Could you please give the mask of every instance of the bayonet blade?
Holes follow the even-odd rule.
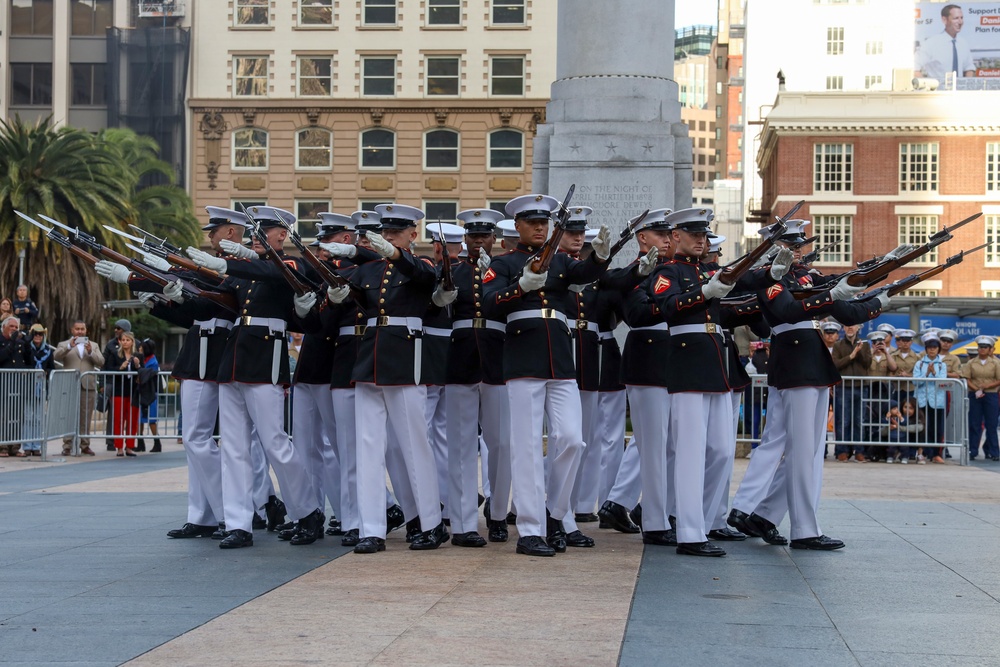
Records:
[[[48,222],[52,223],[60,228],[75,234],[79,231],[78,230],[70,227],[43,214],[39,214],[39,217]]]
[[[146,239],[150,240],[157,244],[163,245],[166,241],[164,238],[161,238],[135,225],[129,223],[128,227],[140,234]]]
[[[105,229],[115,234],[123,237],[138,243],[144,244],[148,242],[145,239],[136,237],[108,225],[102,225]]]
[[[24,220],[37,227],[43,230],[47,233],[51,233],[53,230],[43,225],[29,216],[19,211],[15,210],[15,214]]]

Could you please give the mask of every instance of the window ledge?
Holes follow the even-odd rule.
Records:
[[[230,27],[230,30],[237,31],[274,31],[275,27],[272,25],[235,25]]]
[[[524,31],[531,30],[529,26],[525,24],[512,24],[508,25],[502,24],[492,24],[485,27],[485,30],[519,30]]]
[[[296,25],[291,29],[295,30],[306,31],[336,31],[339,29],[338,26],[330,25]]]
[[[397,24],[393,25],[387,24],[382,25],[362,25],[357,28],[357,30],[364,31],[375,31],[379,30],[398,31],[402,31],[402,26]]]
[[[463,25],[424,25],[419,29],[429,31],[463,31],[467,30],[467,27]]]

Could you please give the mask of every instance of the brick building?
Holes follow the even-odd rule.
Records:
[[[1000,124],[992,111],[1000,101],[1000,92],[872,92],[862,93],[780,93],[764,125],[757,163],[762,183],[762,209],[778,215],[801,199],[807,203],[796,215],[813,220],[811,234],[819,234],[818,246],[842,237],[842,245],[824,254],[815,265],[826,273],[843,272],[859,261],[885,252],[901,242],[922,243],[934,232],[980,211],[985,215],[955,232],[955,238],[935,250],[927,260],[899,273],[899,277],[941,262],[958,251],[996,240],[1000,231]],[[942,274],[941,278],[921,284],[912,296],[971,297],[1000,297],[1000,243]]]

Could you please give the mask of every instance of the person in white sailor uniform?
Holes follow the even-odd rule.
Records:
[[[585,284],[600,278],[605,272],[610,251],[609,232],[604,227],[592,243],[594,251],[587,260],[578,261],[563,253],[556,253],[547,272],[534,273],[530,262],[545,242],[558,201],[547,195],[526,195],[509,201],[505,210],[514,220],[521,238],[514,252],[493,259],[485,284],[486,317],[507,321],[504,351],[504,376],[507,381],[511,418],[510,439],[513,501],[517,509],[518,553],[539,556],[551,556],[567,547],[562,520],[571,515],[570,498],[583,447],[581,406],[573,362],[572,337],[565,312],[566,294],[571,284]],[[550,460],[547,484],[542,453],[542,426],[547,417],[549,433],[547,454]]]
[[[372,249],[350,246],[353,250],[339,249],[328,243],[326,248],[338,256],[342,250],[359,266],[351,275],[351,283],[363,293],[360,307],[368,316],[354,371],[357,442],[357,480],[361,538],[354,553],[374,553],[385,550],[386,524],[385,500],[386,452],[391,431],[402,456],[416,507],[420,532],[412,536],[411,550],[435,549],[451,537],[443,524],[434,458],[427,437],[426,388],[421,382],[421,352],[422,318],[434,297],[438,306],[445,303],[441,290],[436,290],[437,272],[431,260],[414,256],[409,249],[417,236],[416,224],[424,215],[420,209],[398,204],[380,204],[375,211],[381,215],[382,235],[370,232],[366,235]],[[349,288],[328,289],[328,297],[332,303],[342,303],[349,297]]]
[[[228,338],[218,373],[220,409],[220,433],[222,445],[222,479],[225,521],[229,533],[219,544],[224,549],[253,546],[252,519],[254,512],[252,496],[253,472],[250,449],[251,429],[255,430],[277,478],[290,519],[299,523],[299,532],[291,541],[292,545],[309,544],[322,537],[325,521],[322,509],[317,506],[313,482],[305,461],[293,446],[283,427],[284,394],[289,381],[286,329],[293,312],[293,300],[299,301],[278,268],[256,256],[265,254],[265,249],[254,240],[254,258],[248,258],[242,245],[225,242],[220,244],[225,252],[242,254],[243,259],[222,259],[192,247],[186,251],[195,263],[228,276],[219,289],[235,294],[240,308],[240,316]],[[264,231],[269,245],[294,270],[299,271],[299,261],[284,255],[282,246],[287,236],[286,224],[295,224],[295,216],[279,208],[250,206],[250,212]]]

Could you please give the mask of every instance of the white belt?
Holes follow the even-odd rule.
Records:
[[[452,331],[451,329],[438,328],[425,326],[423,329],[423,333],[431,336],[446,337],[450,338]]]
[[[568,328],[598,332],[599,328],[596,322],[584,320],[578,320],[570,319],[567,322]]]
[[[631,328],[631,331],[669,331],[668,325],[664,322],[662,322],[657,324],[649,326],[639,327],[635,327]]]
[[[340,327],[338,331],[338,336],[359,336],[364,335],[366,327],[363,325],[356,325],[354,326]]]
[[[507,318],[507,323],[509,324],[516,321],[526,319],[556,319],[569,326],[567,318],[562,312],[552,308],[547,308],[543,309],[539,309],[519,311],[509,314]]]
[[[286,323],[283,319],[246,316],[242,316],[236,321],[236,326],[254,326],[267,327],[271,332],[283,334],[286,330]]]
[[[614,338],[614,332],[611,331],[605,332],[598,331],[598,339],[602,341],[609,340]]]
[[[502,332],[505,332],[505,325],[501,323],[483,318],[470,319],[458,320],[453,323],[453,330],[473,328],[471,329],[490,329]]]
[[[376,327],[395,326],[406,327],[412,333],[421,332],[423,328],[422,319],[418,317],[404,317],[380,316],[376,318],[369,318],[367,321],[367,327]]]
[[[795,330],[807,330],[811,329],[818,330],[820,327],[820,322],[817,320],[809,320],[792,324],[779,324],[772,327],[773,334],[780,334]]]
[[[677,325],[670,327],[671,336],[678,335],[696,333],[716,334],[723,335],[722,327],[714,323],[705,323],[703,324]]]
[[[206,335],[215,333],[216,329],[230,330],[234,325],[233,322],[225,319],[217,318],[201,321],[194,321],[193,324],[198,325],[200,329],[200,333]]]

